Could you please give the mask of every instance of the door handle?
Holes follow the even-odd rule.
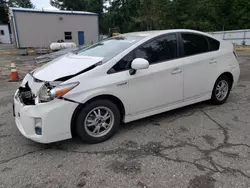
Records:
[[[173,74],[178,74],[182,72],[182,69],[178,68],[174,69],[171,73],[172,74],[175,75]]]
[[[213,59],[209,61],[210,64],[214,64],[217,63],[217,60]]]

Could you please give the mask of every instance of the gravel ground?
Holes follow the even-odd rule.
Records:
[[[13,56],[0,57],[1,80],[0,85],[0,187],[7,188],[23,187],[28,188],[55,188],[74,187],[95,188],[100,187],[115,188],[119,187],[140,188],[223,188],[250,188],[250,57],[250,53],[239,53],[241,69],[241,75],[239,84],[232,92],[227,103],[221,106],[213,106],[205,102],[165,113],[123,125],[118,133],[111,139],[103,143],[95,145],[90,145],[83,143],[77,138],[47,145],[39,144],[24,138],[19,132],[15,126],[12,114],[12,102],[13,94],[19,84],[7,82],[9,73],[2,67],[6,67],[9,60],[18,58]],[[22,57],[22,60],[17,62],[17,66],[22,75],[37,66],[30,61],[26,62],[28,57]]]

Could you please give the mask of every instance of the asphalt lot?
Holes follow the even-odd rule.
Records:
[[[116,188],[120,187],[139,188],[227,188],[250,188],[250,53],[239,53],[241,69],[241,75],[239,84],[232,92],[227,103],[221,106],[213,106],[206,102],[194,105],[123,125],[118,133],[111,139],[103,143],[95,145],[83,144],[78,138],[48,145],[38,144],[23,137],[16,128],[12,114],[12,102],[13,94],[19,84],[7,82],[9,72],[2,68],[7,66],[6,62],[15,57],[0,57],[1,80],[0,85],[0,187],[7,188],[23,187],[28,188],[55,188],[74,187],[95,188],[99,187]],[[20,61],[17,65],[22,74],[35,67],[33,63]]]

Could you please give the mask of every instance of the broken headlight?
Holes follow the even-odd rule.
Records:
[[[56,98],[62,97],[64,95],[70,91],[74,88],[80,83],[78,82],[76,82],[67,84],[59,85],[62,82],[48,82],[50,83],[45,83],[41,89],[40,88],[39,95],[39,101],[42,102],[48,102]]]

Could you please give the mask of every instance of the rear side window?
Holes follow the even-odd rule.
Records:
[[[183,43],[184,51],[184,56],[189,56],[204,53],[209,52],[209,48],[208,43],[205,37],[204,36],[190,33],[182,33],[181,35]]]
[[[215,51],[219,50],[220,46],[220,42],[216,40],[209,37],[207,37],[208,43],[209,41],[210,51]]]
[[[135,52],[135,57],[138,58],[143,58],[148,60],[150,64],[158,63],[161,62],[177,58],[177,41],[175,33],[170,35],[168,35],[157,38],[139,47]]]

